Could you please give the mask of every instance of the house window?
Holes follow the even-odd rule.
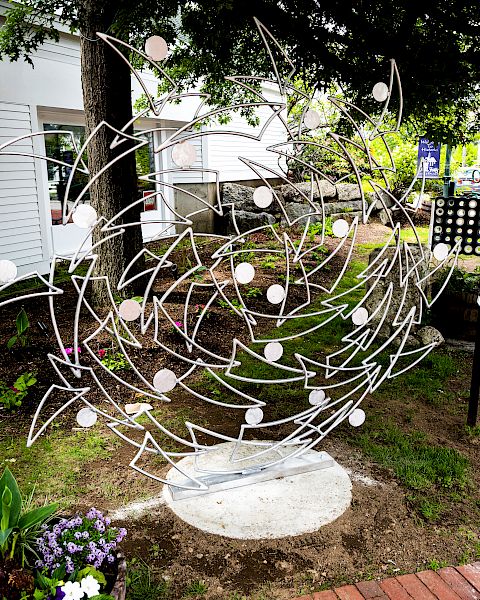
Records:
[[[88,181],[88,176],[75,170],[67,200],[65,197],[66,188],[71,172],[71,167],[51,161],[47,161],[48,183],[51,217],[53,225],[61,224],[65,200],[67,204],[66,213],[71,209],[75,200]],[[45,136],[46,156],[69,165],[73,165],[77,157],[76,148],[80,150],[85,140],[85,127],[79,126],[52,124],[44,124],[44,130],[55,132]],[[89,194],[88,191],[82,199],[83,202],[89,202]]]
[[[88,175],[82,173],[77,169],[74,173],[67,200],[65,196],[66,188],[72,169],[67,165],[73,165],[77,157],[76,150],[82,147],[86,139],[84,126],[78,126],[46,123],[43,130],[55,132],[45,136],[46,156],[66,164],[60,164],[47,160],[48,184],[52,225],[62,224],[63,220],[64,203],[67,202],[66,215],[71,209],[76,199],[88,181]],[[136,151],[137,174],[139,177],[155,171],[154,164],[153,137],[150,132],[141,137],[148,140],[149,144]],[[145,210],[153,210],[157,207],[156,196],[148,197],[155,189],[155,183],[143,181],[139,179],[138,183],[139,197],[147,197],[145,201]],[[88,203],[91,199],[88,191],[82,198],[82,202]],[[87,159],[85,155],[83,160],[87,165]]]

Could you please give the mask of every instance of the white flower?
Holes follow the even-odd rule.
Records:
[[[61,587],[61,591],[65,593],[64,600],[81,600],[84,596],[84,590],[81,589],[80,583],[68,581]]]
[[[100,585],[96,579],[91,575],[89,575],[82,579],[80,584],[82,591],[86,594],[88,598],[94,597],[100,593]]]

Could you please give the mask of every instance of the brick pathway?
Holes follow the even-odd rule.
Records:
[[[292,600],[416,600],[480,600],[480,561],[472,564],[455,568],[448,567],[435,571],[428,570],[414,574],[404,575],[380,581],[367,581],[341,587],[298,597]]]

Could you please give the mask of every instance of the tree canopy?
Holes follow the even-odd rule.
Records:
[[[400,70],[405,101],[405,117],[418,133],[437,141],[464,142],[479,130],[479,83],[478,68],[480,64],[478,0],[460,0],[454,3],[444,3],[433,0],[416,1],[408,0],[331,0],[325,3],[314,0],[258,0],[254,3],[237,0],[161,0],[106,0],[93,3],[96,11],[108,13],[108,33],[142,48],[147,36],[161,34],[174,49],[166,65],[169,75],[187,87],[201,80],[205,91],[211,94],[213,103],[225,104],[231,102],[233,90],[223,79],[226,74],[271,75],[271,65],[252,20],[255,15],[286,48],[301,77],[310,86],[325,90],[333,83],[338,84],[349,98],[369,110],[376,108],[371,96],[372,85],[388,76],[388,60],[394,57]],[[25,58],[47,37],[58,37],[54,22],[61,22],[74,30],[85,30],[87,0],[24,0],[13,4],[0,34],[0,54],[14,59]]]

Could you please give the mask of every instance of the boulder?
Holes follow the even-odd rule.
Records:
[[[299,204],[294,202],[285,204],[285,210],[289,219],[292,221],[299,219],[298,223],[301,224],[305,223],[307,219],[306,215],[310,213],[315,212],[313,208],[308,204]],[[310,215],[310,222],[314,223],[322,220],[321,214],[316,215]],[[286,226],[286,220],[282,217],[282,226]],[[320,213],[320,206],[319,211]]]
[[[355,211],[362,211],[362,200],[356,200],[348,202],[333,202],[325,203],[324,207],[325,211],[325,215],[329,216],[328,215],[340,213],[347,213]]]
[[[445,342],[444,338],[439,330],[431,326],[425,326],[418,331],[416,335],[423,345],[428,345],[434,343],[437,345],[440,345]]]
[[[360,188],[358,184],[352,184],[344,183],[346,184],[339,183],[341,184],[337,184],[336,188],[338,200],[342,202],[356,200],[361,198],[361,192]]]
[[[262,211],[255,204],[253,200],[253,194],[255,188],[234,183],[225,183],[222,187],[222,205],[230,204],[234,204],[236,210],[242,211],[257,212]]]
[[[392,220],[392,211],[389,209],[381,209],[378,214],[378,216],[382,224],[386,226],[391,226]]]
[[[305,202],[305,199],[300,192],[304,193],[310,200],[311,188],[311,182],[302,182],[304,183],[290,184],[286,184],[277,188],[282,195],[285,202],[296,202],[300,203]],[[336,189],[333,184],[326,180],[320,180],[318,185],[314,182],[313,191],[313,200],[319,200],[322,193],[324,200],[336,197]]]
[[[235,221],[240,232],[246,232],[252,229],[266,225],[274,224],[276,220],[274,216],[265,212],[252,212],[240,210],[235,210]],[[232,212],[229,212],[227,216],[227,231],[231,233],[235,232],[235,228],[233,222]]]
[[[365,195],[369,204],[375,203],[375,209],[380,210],[384,209],[386,207],[387,209],[392,207],[395,204],[390,195],[385,192],[378,190],[374,192],[370,192]]]
[[[390,284],[393,283],[393,294],[385,321],[380,333],[380,337],[389,337],[396,328],[392,324],[401,305],[404,292],[404,288],[400,284],[400,268],[405,275],[405,252],[401,251],[389,273],[385,278],[380,278],[375,288],[366,300],[364,305],[369,314],[373,313],[383,300]],[[412,273],[406,282],[407,288],[404,303],[398,321],[404,320],[413,306],[420,308],[422,301],[422,295],[416,284],[417,280],[416,273]],[[426,259],[417,265],[418,277],[421,279],[427,275],[430,252],[427,248],[422,248]],[[383,248],[377,248],[370,253],[369,262],[371,265]],[[393,258],[396,248],[392,247],[387,249],[383,256],[389,260]],[[420,249],[412,247],[411,252],[414,261],[418,261],[420,257]],[[383,314],[382,309],[373,320],[373,324],[378,324]],[[377,278],[372,278],[366,282],[367,293]],[[400,267],[400,259],[402,263],[402,267]]]

